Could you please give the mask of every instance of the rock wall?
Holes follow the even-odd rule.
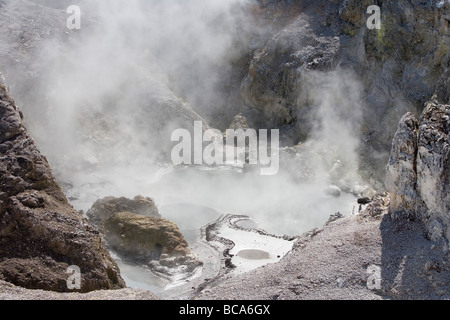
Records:
[[[361,170],[365,177],[383,181],[392,140],[399,120],[406,112],[412,112],[417,118],[423,110],[423,106],[437,90],[437,98],[440,103],[449,104],[449,93],[448,89],[450,49],[449,28],[449,2],[432,0],[424,1],[391,0],[379,1],[369,0],[323,1],[285,1],[260,1],[262,25],[269,31],[257,43],[250,62],[248,72],[242,82],[241,90],[244,104],[259,111],[265,125],[281,127],[281,133],[291,137],[285,140],[294,144],[307,138],[311,131],[311,119],[315,117],[317,100],[311,99],[322,94],[317,83],[313,82],[314,95],[311,95],[311,75],[315,75],[314,71],[325,73],[338,67],[342,70],[353,70],[362,85],[362,99],[361,103],[362,119],[356,123],[360,143]],[[371,5],[379,5],[381,12],[381,30],[367,28],[367,8]],[[339,104],[337,95],[333,102],[336,108],[344,108]],[[250,126],[253,119],[249,117]]]
[[[441,236],[450,241],[450,140],[449,136],[450,128],[450,105],[443,105],[430,102],[422,114],[419,121],[418,153],[417,158],[417,191],[420,196],[419,211],[421,214],[421,219],[426,222],[427,228],[429,235],[432,240],[438,240]]]
[[[125,285],[118,268],[106,249],[98,232],[85,218],[70,205],[53,175],[46,158],[39,152],[33,139],[28,133],[23,124],[23,116],[4,86],[0,84],[0,260],[0,279],[26,288],[59,291],[70,291],[66,284],[70,274],[66,273],[69,266],[75,265],[80,268],[81,275],[80,292],[103,289],[112,289],[124,287]]]
[[[391,199],[389,212],[391,216],[396,219],[403,217],[407,217],[423,221],[426,227],[428,237],[435,242],[443,239],[450,240],[450,140],[449,136],[450,128],[450,105],[439,104],[437,101],[427,102],[426,107],[418,121],[411,113],[405,115],[400,122],[392,144],[392,149],[386,176],[386,187]]]
[[[417,187],[417,173],[416,169],[417,159],[418,127],[418,121],[412,113],[407,113],[400,120],[397,131],[392,142],[392,150],[387,168],[387,172],[385,184],[387,189],[390,193],[390,211],[392,216],[405,215],[409,217],[414,217],[416,212]]]

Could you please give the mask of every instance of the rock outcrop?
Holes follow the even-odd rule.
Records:
[[[105,221],[105,238],[112,250],[116,251],[122,256],[137,262],[148,264],[152,270],[163,275],[170,275],[180,272],[191,272],[202,264],[192,253],[183,235],[175,223],[165,219],[140,215],[135,213],[127,212],[117,212]]]
[[[397,218],[406,216],[423,221],[426,227],[428,237],[435,242],[441,239],[450,240],[450,142],[449,138],[450,126],[450,105],[446,105],[435,102],[428,102],[418,122],[411,113],[406,114],[400,121],[397,132],[393,141],[391,155],[387,169],[386,186],[391,198],[390,213],[392,217]]]
[[[390,193],[390,209],[391,215],[395,216],[399,214],[414,217],[416,210],[416,203],[417,194],[416,190],[417,180],[416,164],[418,136],[418,122],[412,113],[407,113],[400,120],[397,131],[392,142],[392,149],[391,154],[387,168],[387,172],[385,184],[387,189]]]
[[[440,103],[448,104],[448,90],[450,47],[448,32],[450,3],[446,1],[390,0],[386,1],[360,0],[332,1],[269,1],[260,1],[261,23],[269,31],[259,38],[252,53],[247,74],[242,82],[241,92],[244,105],[260,111],[266,126],[279,127],[283,138],[287,134],[293,137],[288,140],[294,144],[307,139],[314,128],[311,120],[316,118],[322,95],[329,95],[337,114],[341,114],[358,88],[348,90],[344,104],[339,104],[339,91],[347,88],[339,85],[339,79],[334,80],[334,86],[322,81],[328,72],[339,68],[344,71],[354,71],[362,87],[362,101],[352,106],[353,111],[362,111],[361,119],[353,120],[353,126],[357,126],[357,135],[361,144],[359,150],[361,171],[368,181],[371,177],[379,182],[384,181],[385,166],[389,157],[390,145],[400,118],[407,112],[411,112],[417,116],[422,112],[424,103],[436,92]],[[370,5],[378,5],[381,13],[381,29],[369,29],[366,24],[370,16],[366,11]],[[317,81],[317,71],[321,75]],[[327,92],[335,90],[331,95]]]
[[[167,254],[184,255],[189,253],[188,245],[179,229],[174,223],[162,218],[148,217],[129,212],[118,212],[105,221],[105,232],[106,240],[112,248],[125,255],[139,261],[147,262],[153,260],[158,260],[162,254]]]
[[[202,264],[191,251],[186,240],[176,224],[161,217],[155,204],[151,198],[136,195],[135,199],[108,197],[97,200],[86,214],[92,222],[97,225],[104,236],[109,248],[122,257],[130,261],[147,265],[156,273],[162,276],[170,276],[178,273],[190,273]]]
[[[70,291],[67,284],[69,275],[67,271],[69,266],[77,266],[81,273],[81,281],[79,291],[84,292],[102,289],[117,289],[125,286],[117,266],[107,251],[97,230],[78,212],[70,205],[53,175],[46,158],[39,152],[34,141],[23,125],[23,116],[3,85],[0,85],[0,252],[0,279],[27,288],[60,291]]]

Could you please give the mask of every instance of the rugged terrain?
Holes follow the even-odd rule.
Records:
[[[323,299],[340,300],[417,299],[449,299],[450,272],[448,260],[440,247],[423,236],[424,228],[421,223],[411,221],[393,222],[388,215],[371,216],[370,210],[357,215],[338,219],[323,227],[306,234],[298,239],[293,250],[278,263],[267,265],[236,277],[223,279],[217,286],[207,287],[195,299],[219,299],[268,300],[277,299],[284,300],[307,299],[319,300]]]
[[[141,12],[153,12],[153,1],[142,10],[108,7],[107,12],[83,15],[83,29],[76,31],[65,29],[67,1],[33,0],[0,0],[0,69],[4,75],[0,82],[0,299],[156,299],[151,293],[127,288],[100,234],[102,223],[118,217],[149,221],[158,215],[154,204],[145,198],[135,199],[152,218],[139,216],[127,205],[103,217],[98,229],[85,216],[70,205],[61,187],[72,194],[75,201],[98,197],[89,186],[116,191],[127,175],[143,176],[154,165],[167,164],[170,147],[170,133],[177,127],[191,127],[194,120],[202,120],[205,128],[280,128],[283,165],[293,179],[304,179],[318,163],[324,163],[326,177],[333,186],[327,191],[344,191],[369,198],[353,216],[332,215],[328,224],[299,236],[291,252],[280,261],[240,275],[225,274],[199,286],[194,299],[449,299],[450,278],[449,253],[450,227],[449,206],[450,38],[449,34],[450,2],[443,0],[315,0],[262,0],[245,3],[237,2],[224,13],[208,12],[213,18],[192,25],[185,12],[166,23],[152,16],[172,37],[152,37],[155,25]],[[57,293],[67,290],[67,267],[80,266],[83,279],[79,293]],[[367,6],[376,4],[381,8],[381,29],[367,28]],[[188,32],[187,38],[180,37],[178,29]],[[83,8],[93,9],[86,2],[78,1]],[[169,26],[181,19],[176,29]],[[370,188],[360,187],[363,180]]]

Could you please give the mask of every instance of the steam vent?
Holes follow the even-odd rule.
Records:
[[[166,317],[244,313],[280,315],[276,300],[450,300],[450,30],[450,0],[171,0],[88,0],[0,0],[0,300],[153,300],[167,300],[174,305],[164,309]],[[226,310],[225,301],[236,300]]]

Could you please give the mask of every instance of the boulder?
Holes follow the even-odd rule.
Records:
[[[4,86],[0,84],[0,260],[0,279],[27,288],[60,291],[71,291],[67,282],[70,275],[67,273],[70,266],[77,266],[81,274],[81,282],[78,291],[84,292],[103,289],[115,289],[125,287],[117,265],[108,252],[97,230],[78,212],[70,205],[53,175],[46,158],[41,154],[32,138],[23,124],[23,116]]]
[[[137,196],[132,199],[109,197],[97,200],[87,212],[89,219],[98,226],[99,230],[103,233],[109,248],[124,258],[135,263],[145,263],[155,272],[163,276],[168,276],[183,272],[190,272],[202,264],[192,253],[183,235],[176,224],[161,217],[153,200],[147,197]]]
[[[174,270],[180,267],[185,271],[192,271],[202,264],[191,252],[187,242],[176,224],[166,219],[142,215],[130,212],[119,212],[114,214],[104,222],[105,238],[112,250],[116,251],[120,255],[131,260],[149,265],[155,271],[165,274],[175,272]]]

